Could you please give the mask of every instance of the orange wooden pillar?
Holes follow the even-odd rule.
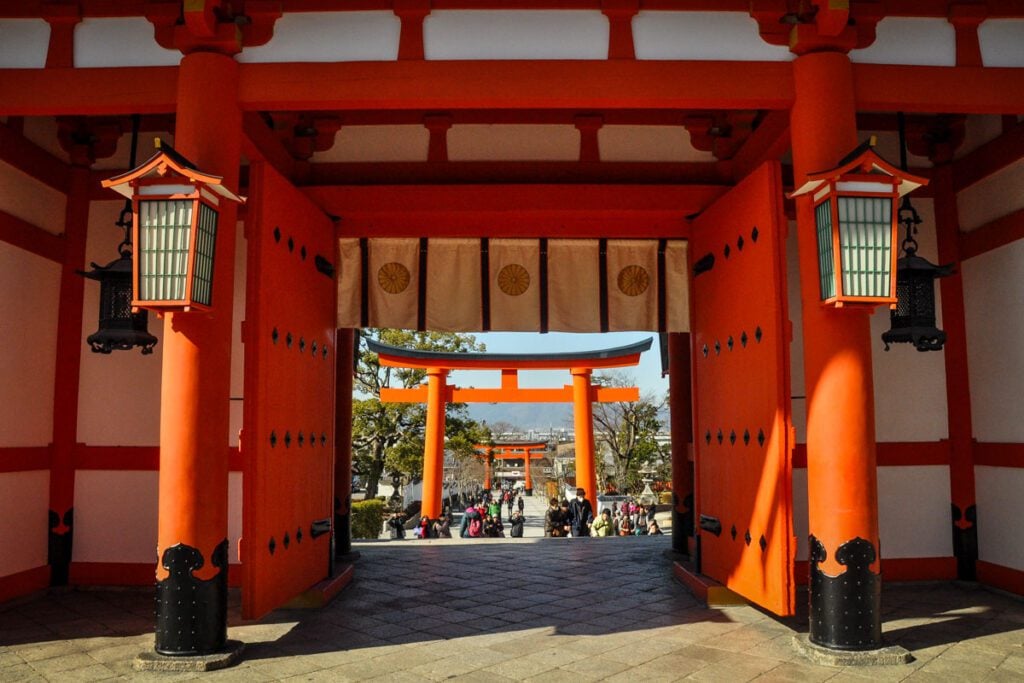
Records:
[[[220,203],[211,312],[178,312],[166,314],[164,329],[161,400],[158,547],[156,652],[168,655],[205,655],[224,649],[226,639],[228,551],[227,532],[228,504],[228,420],[236,208],[233,202]],[[202,169],[223,176],[227,186],[238,187],[242,117],[236,103],[238,65],[231,57],[211,52],[196,52],[182,57],[177,82],[176,150]]]
[[[572,368],[571,372],[573,380],[575,450],[576,485],[585,489],[587,498],[595,510],[597,509],[597,490],[594,445],[592,405],[591,400],[591,368]]]
[[[446,391],[446,382],[447,370],[439,368],[429,368],[427,372],[428,383],[424,462],[423,469],[421,514],[434,519],[438,518],[442,510],[442,487],[445,427]]]
[[[533,488],[531,472],[531,451],[528,447],[525,451],[524,464],[524,493],[528,496],[532,496]]]
[[[673,502],[672,515],[672,545],[675,552],[689,555],[689,539],[694,537],[694,484],[693,465],[689,457],[692,439],[692,404],[690,338],[689,333],[669,333],[668,338],[669,368],[669,388]]]
[[[350,523],[352,468],[352,421],[353,367],[351,361],[355,352],[355,330],[348,328],[337,329],[336,344],[335,463],[334,468],[334,536],[336,556],[344,556],[351,552],[351,532]]]
[[[809,197],[797,199],[797,222],[803,319],[804,363],[808,399],[807,432],[808,511],[810,539],[810,640],[817,645],[842,650],[873,650],[881,645],[875,434],[871,354],[870,309],[852,307],[837,309],[821,305],[815,219]],[[814,52],[798,57],[794,63],[795,99],[790,118],[795,179],[798,186],[808,173],[830,168],[858,145],[852,68],[848,56],[841,52]]]
[[[492,490],[492,477],[494,454],[493,449],[487,448],[485,453],[484,464],[485,469],[484,474],[484,490]]]

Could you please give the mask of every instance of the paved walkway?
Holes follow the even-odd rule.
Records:
[[[208,674],[137,674],[129,666],[137,652],[152,647],[152,591],[65,591],[0,607],[0,681],[31,680],[235,680],[249,683],[268,680],[478,681],[495,683],[507,680],[712,681],[1020,681],[1024,680],[1024,603],[986,591],[941,584],[886,586],[883,598],[886,638],[911,649],[918,660],[905,666],[837,669],[810,665],[795,655],[790,643],[794,632],[806,631],[806,619],[776,620],[749,606],[714,610],[699,606],[685,590],[670,579],[669,563],[661,554],[670,544],[665,536],[599,539],[489,539],[360,543],[356,580],[337,600],[321,611],[278,610],[259,622],[241,622],[233,597],[230,637],[247,642],[243,663],[232,669]]]

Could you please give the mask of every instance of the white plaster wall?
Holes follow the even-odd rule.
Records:
[[[70,158],[68,153],[61,146],[58,137],[58,127],[56,117],[52,116],[30,116],[23,119],[23,136],[56,158],[67,164]],[[118,168],[125,168],[128,164],[124,164]]]
[[[579,132],[575,127],[567,125],[492,124],[466,124],[453,126],[448,132],[447,138],[449,159],[453,161],[500,160],[537,161],[573,161],[579,159]]]
[[[979,27],[978,34],[983,64],[990,67],[1024,67],[1024,19],[991,19],[983,22]]]
[[[952,557],[952,538],[950,530],[949,493],[949,469],[943,466],[913,466],[909,467],[879,467],[877,471],[879,500],[879,526],[882,558]],[[800,468],[793,471],[793,525],[797,540],[797,560],[808,560],[807,469]]]
[[[712,162],[716,159],[711,153],[697,150],[691,144],[689,134],[683,126],[646,126],[606,125],[599,129],[598,134],[600,156],[603,161],[689,162]]]
[[[152,563],[155,568],[157,560],[158,514],[158,471],[78,470],[76,474],[75,503],[75,520],[76,524],[73,561],[81,562]],[[229,558],[232,563],[238,563],[237,549],[242,527],[242,473],[231,472],[228,483],[228,522]],[[45,526],[41,534],[44,543],[43,563],[45,563]],[[42,502],[45,514],[45,494]]]
[[[23,472],[0,473],[0,525],[0,570],[0,576],[6,576],[42,566],[47,564],[48,536],[49,470],[35,470]]]
[[[423,29],[425,59],[429,60],[548,59],[587,59],[602,60],[608,57],[609,23],[600,11],[584,10],[556,10],[546,11],[524,10],[439,10],[433,12],[425,19]]]
[[[882,558],[949,557],[953,555],[950,510],[950,479],[948,466],[906,466],[902,467],[879,467],[877,471],[879,510],[879,530]]]
[[[1024,469],[982,466],[975,466],[975,488],[978,523],[979,560],[1024,571],[1024,526],[1021,522],[1024,517],[1024,498],[1020,495],[1024,488]]]
[[[0,407],[0,446],[44,446],[52,442],[54,389],[60,265],[0,241]]]
[[[955,153],[956,158],[962,157],[986,143],[1000,136],[1003,132],[1002,117],[998,115],[968,115],[965,120],[965,133],[964,140]]]
[[[50,26],[44,19],[0,19],[0,68],[43,68],[45,65],[49,42]]]
[[[850,51],[850,60],[856,63],[896,64],[938,66],[956,66],[955,29],[945,18],[899,17],[886,17],[877,24],[876,39],[868,48]]]
[[[1024,159],[1021,159],[959,192],[957,196],[958,213],[961,229],[965,231],[971,231],[993,220],[1024,208],[1024,194],[1021,190],[1024,185]]]
[[[876,429],[876,440],[880,442],[935,441],[948,438],[948,421],[946,396],[944,351],[919,352],[909,344],[890,345],[890,351],[885,351],[880,335],[890,329],[890,310],[884,306],[876,309],[871,318],[871,330]],[[918,254],[934,263],[938,262],[933,204],[931,199],[917,199],[912,202],[923,221],[916,237],[919,246]],[[937,327],[942,328],[941,295],[937,285],[935,295]]]
[[[75,480],[75,536],[73,548],[73,562],[151,563],[156,566],[157,541],[158,475],[156,471],[77,470]]]
[[[273,37],[266,45],[244,49],[237,58],[239,62],[331,62],[354,61],[387,61],[397,59],[401,21],[392,11],[347,11],[334,12],[286,13],[275,23]]]
[[[1021,398],[1024,393],[1024,347],[1019,340],[1024,339],[1024,240],[1019,240],[961,263],[963,274],[969,374],[974,437],[979,441],[1024,443],[1024,412],[1021,408]]]
[[[429,142],[429,131],[422,125],[371,125],[342,127],[336,135],[334,145],[327,151],[314,153],[313,162],[371,162],[394,161],[426,161]]]
[[[646,60],[713,60],[758,61],[790,61],[796,57],[787,47],[770,45],[761,39],[757,22],[747,14],[739,12],[697,12],[641,11],[633,19],[633,35],[636,58]]]
[[[74,66],[79,67],[156,66],[177,66],[182,56],[179,51],[164,48],[156,42],[153,24],[143,17],[128,17],[104,18],[86,17],[76,26],[74,38]]]
[[[0,162],[0,209],[20,219],[36,226],[52,234],[61,234],[64,229],[66,198],[62,193],[39,182],[4,162]]]
[[[91,352],[85,339],[97,330],[99,283],[87,279],[85,286],[82,326],[81,367],[79,393],[78,441],[92,445],[155,446],[159,444],[159,430],[162,341],[158,342],[151,355],[144,356],[138,351],[116,351],[108,355]],[[117,246],[123,238],[123,232],[113,224],[124,204],[117,201],[91,202],[85,261],[105,265],[117,257]],[[149,313],[149,332],[161,340],[163,336],[163,320]]]

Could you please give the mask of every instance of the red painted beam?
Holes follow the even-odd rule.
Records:
[[[954,188],[958,192],[994,174],[1024,157],[1024,123],[1017,123],[1002,134],[953,162],[954,174]]]
[[[748,175],[766,161],[779,159],[788,149],[790,145],[789,126],[789,111],[775,111],[768,113],[732,159],[733,169],[733,181],[737,183]]]
[[[960,251],[962,259],[968,259],[985,253],[1024,238],[1024,208],[992,221],[970,232],[962,233],[960,237],[961,242]]]
[[[5,162],[34,179],[62,193],[67,194],[69,185],[69,167],[66,163],[44,151],[17,131],[11,129],[9,125],[0,123],[0,160]]]
[[[36,226],[0,210],[0,240],[52,261],[63,263],[65,248],[65,243],[62,237],[50,233]]]
[[[1024,69],[1000,68],[903,66],[867,64],[853,64],[855,92],[858,110],[901,111],[923,113],[945,112],[952,113],[1018,113],[1024,110]]]
[[[0,69],[0,115],[86,115],[172,113],[176,110],[177,86],[177,67],[128,67],[124,68],[24,69]]]
[[[1024,444],[1018,443],[1005,443],[975,442],[973,451],[975,464],[996,467],[1024,468]]]
[[[925,466],[950,465],[950,446],[947,440],[932,442],[880,442],[876,444],[877,466]],[[793,468],[807,468],[807,459],[806,444],[795,444],[793,455]]]
[[[39,470],[49,470],[51,457],[51,446],[41,446],[39,447],[0,447],[0,473],[21,472]]]

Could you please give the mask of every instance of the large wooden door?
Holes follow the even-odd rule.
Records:
[[[333,224],[316,206],[265,162],[250,165],[250,198],[246,223],[247,255],[246,315],[242,333],[245,346],[245,386],[242,449],[244,463],[242,560],[243,566],[243,617],[258,618],[326,577],[329,572],[334,451],[335,312],[336,290],[332,266],[335,247]]]
[[[692,224],[690,251],[693,269],[694,398],[698,528],[701,572],[777,615],[794,613],[793,571],[795,544],[792,528],[789,334],[784,259],[785,219],[782,210],[782,191],[779,163],[767,163],[704,211]]]

